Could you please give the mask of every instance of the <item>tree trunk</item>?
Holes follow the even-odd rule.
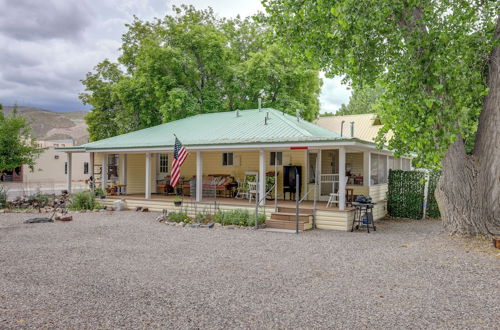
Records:
[[[467,155],[461,138],[454,142],[447,151],[442,163],[443,173],[435,193],[445,228],[452,234],[478,235],[492,233],[500,233],[500,45],[493,50],[489,60],[488,82],[489,92],[485,99],[484,105],[479,119],[479,123],[473,155]],[[498,16],[495,39],[500,39],[500,15]]]

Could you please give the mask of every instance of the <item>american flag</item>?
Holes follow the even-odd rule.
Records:
[[[171,183],[170,183],[172,187],[176,187],[180,180],[180,168],[183,163],[187,157],[188,153],[187,153],[185,148],[178,139],[176,136],[175,141],[174,152],[174,156],[171,173]]]

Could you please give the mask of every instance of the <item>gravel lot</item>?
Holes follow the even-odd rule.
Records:
[[[0,214],[0,328],[294,328],[498,328],[500,323],[499,256],[489,243],[446,237],[438,221],[381,221],[375,233],[352,233],[315,230],[297,235],[238,229],[217,229],[172,227],[155,221],[156,213],[129,212],[74,214],[74,221],[68,223],[22,224],[27,214]]]

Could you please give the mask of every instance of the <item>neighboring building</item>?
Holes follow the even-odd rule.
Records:
[[[70,147],[74,146],[74,141],[70,139],[65,140],[37,140],[37,146],[44,151],[37,157],[33,172],[26,164],[4,174],[0,181],[5,182],[34,183],[62,183],[66,182],[67,172],[67,158],[65,152],[56,151],[55,148],[62,147]],[[90,167],[89,154],[76,154],[72,161],[72,181],[77,182],[88,180],[90,176]]]
[[[174,133],[190,153],[180,171],[184,179],[181,187],[186,199],[195,204],[194,211],[213,207],[214,197],[221,209],[246,208],[255,211],[255,202],[234,199],[235,186],[250,177],[254,180],[249,187],[256,190],[259,196],[270,195],[277,206],[266,206],[266,198],[260,199],[260,207],[266,210],[272,225],[287,227],[286,221],[292,217],[291,205],[292,193],[298,188],[302,199],[306,201],[302,206],[310,209],[317,228],[348,230],[355,211],[349,207],[349,199],[353,195],[370,195],[375,202],[374,217],[379,218],[385,216],[388,169],[400,166],[400,160],[394,161],[392,151],[377,149],[376,144],[350,135],[341,135],[309,122],[273,109],[254,109],[250,110],[202,114],[79,146],[57,149],[68,153],[68,160],[74,159],[79,155],[89,155],[93,164],[90,168],[98,183],[110,193],[125,192],[129,208],[138,205],[158,209],[177,210],[164,189],[172,167]],[[350,192],[350,197],[340,193],[334,207],[329,207],[326,202],[338,191]],[[273,186],[273,193],[267,194],[267,181],[270,176],[276,179],[277,186]],[[290,169],[300,171],[300,184],[296,185],[290,174]],[[73,178],[70,172],[68,176],[68,189]],[[112,197],[102,203],[112,203]]]
[[[371,113],[369,114],[360,114],[340,116],[326,116],[318,118],[315,123],[320,126],[345,137],[352,137],[369,142],[374,142],[382,125],[376,114]],[[412,168],[411,162],[411,158],[407,157],[397,158],[389,157],[389,168],[409,170]],[[387,138],[391,138],[393,134],[391,130],[386,135]]]

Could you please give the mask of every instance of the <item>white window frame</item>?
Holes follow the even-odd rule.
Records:
[[[371,161],[370,176],[371,184],[373,185],[386,184],[388,181],[388,156],[381,154],[371,153]]]
[[[167,153],[160,153],[158,156],[158,169],[159,173],[169,173],[169,158]]]
[[[223,152],[221,156],[221,160],[222,166],[234,166],[234,153],[232,152]]]

